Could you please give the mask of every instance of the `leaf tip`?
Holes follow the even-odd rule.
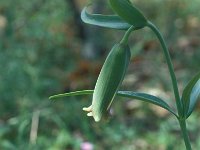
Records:
[[[53,98],[53,96],[51,96],[47,99],[52,100]]]
[[[54,96],[51,96],[47,99],[51,100],[54,100],[56,97],[56,95],[52,95]]]

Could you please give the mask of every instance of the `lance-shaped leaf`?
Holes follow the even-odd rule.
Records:
[[[198,74],[194,76],[192,80],[188,83],[183,92],[182,96],[182,100],[184,108],[184,110],[186,117],[189,117],[193,111],[197,102],[200,97],[200,71]]]
[[[127,23],[118,16],[114,15],[107,15],[95,14],[91,14],[87,12],[87,7],[85,7],[82,11],[81,13],[81,17],[82,21],[88,24],[95,25],[97,26],[109,28],[123,30],[127,30],[131,25]]]
[[[153,104],[154,104],[165,109],[173,114],[177,117],[176,113],[175,113],[165,101],[155,96],[149,94],[143,93],[134,92],[130,91],[118,91],[116,95],[117,96],[127,98],[138,100],[146,102]],[[65,97],[74,96],[89,95],[93,94],[94,90],[84,90],[80,91],[70,92],[68,93],[58,94],[50,97],[50,99],[53,99]]]
[[[111,6],[114,11],[124,20],[130,24],[136,27],[142,27],[146,26],[147,22],[147,21],[143,14],[134,6],[127,0],[109,0]]]
[[[93,94],[94,90],[82,90],[80,91],[76,91],[67,93],[59,94],[54,95],[49,97],[49,99],[54,99],[66,97],[75,96],[89,95]]]

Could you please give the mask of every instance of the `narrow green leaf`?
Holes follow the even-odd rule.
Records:
[[[124,0],[109,0],[111,6],[114,11],[124,20],[130,24],[136,27],[142,27],[146,26],[147,22],[146,18],[143,15],[139,10],[130,3],[130,1]]]
[[[175,113],[165,101],[159,98],[149,94],[143,93],[134,92],[130,91],[118,91],[116,95],[121,97],[130,98],[137,100],[142,100],[140,101],[148,102],[152,104],[154,104],[163,108],[167,110],[173,114],[177,117],[176,113]],[[82,90],[84,91],[79,91],[67,93],[55,95],[50,97],[50,99],[61,98],[61,97],[74,96],[89,95],[93,94],[94,90]]]
[[[188,83],[183,92],[182,96],[182,100],[184,108],[184,111],[187,118],[190,116],[194,109],[196,104],[199,99],[200,95],[200,71],[198,74],[194,76],[192,80]]]
[[[94,90],[81,90],[83,91],[78,91],[66,93],[54,95],[49,97],[49,99],[53,99],[65,97],[74,96],[89,95],[93,94]]]
[[[155,96],[149,94],[143,93],[134,92],[130,91],[118,91],[117,95],[122,97],[131,98],[139,100],[146,102],[148,102],[154,104],[163,108],[167,110],[176,116],[177,116],[176,114],[165,101]]]
[[[82,10],[81,15],[81,17],[82,21],[88,24],[95,25],[102,27],[111,28],[113,29],[126,30],[129,28],[130,28],[131,25],[127,23],[119,17],[115,15],[107,15],[95,14],[91,14],[87,12],[87,7],[86,7]]]

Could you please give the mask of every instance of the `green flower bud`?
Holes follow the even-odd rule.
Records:
[[[131,55],[129,46],[122,43],[121,43],[114,45],[114,46],[108,55],[102,68],[96,83],[93,95],[92,105],[87,108],[83,108],[84,111],[88,111],[90,113],[86,114],[89,116],[93,116],[96,122],[100,121],[101,117],[107,112],[110,107],[113,100],[117,91],[123,80],[130,61],[130,57]]]
[[[131,4],[129,0],[109,0],[111,6],[114,11],[124,20],[130,24],[136,27],[142,27],[146,26],[147,22],[146,18],[144,16],[136,7]]]

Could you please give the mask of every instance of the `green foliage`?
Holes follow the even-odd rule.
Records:
[[[183,92],[182,99],[184,107],[185,114],[187,118],[190,116],[194,109],[200,97],[200,73],[198,73],[198,74],[194,76],[192,80],[188,83]]]
[[[126,30],[132,26],[121,19],[121,18],[115,15],[107,15],[95,14],[91,14],[87,12],[87,7],[86,7],[82,10],[81,15],[81,17],[82,21],[88,24],[95,25],[97,26],[110,28],[115,29]]]
[[[130,91],[119,91],[115,94],[120,97],[129,98],[137,100],[139,100],[150,103],[154,104],[163,108],[170,112],[176,116],[176,114],[165,101],[155,96],[149,94],[143,93],[134,92]],[[84,91],[79,91],[67,93],[59,94],[51,96],[50,99],[60,98],[72,96],[79,96],[92,94],[95,92],[92,90],[82,90]]]
[[[0,124],[2,133],[0,137],[0,149],[29,149],[29,136],[31,127],[32,111],[47,109],[51,113],[44,115],[42,110],[41,119],[42,120],[57,109],[49,108],[49,102],[47,98],[51,92],[54,92],[59,90],[61,86],[61,78],[59,78],[53,72],[59,68],[63,70],[67,69],[68,70],[72,68],[72,64],[75,62],[74,53],[70,50],[68,42],[69,38],[64,33],[64,27],[70,18],[70,12],[68,9],[68,5],[64,0],[52,1],[54,0],[46,1],[39,1],[41,0],[32,1],[18,0],[20,1],[2,0],[0,2],[0,12],[1,18],[0,22],[4,21],[3,18],[5,19],[5,28],[0,28],[0,73],[1,71],[0,80],[0,99],[1,103],[0,108]],[[43,143],[39,142],[37,146],[32,146],[36,149],[45,149],[45,142],[47,148],[49,146],[48,131],[43,131],[43,135],[39,135],[39,139],[43,139]],[[44,120],[46,125],[48,124],[48,120]],[[55,125],[54,130],[60,126]],[[40,122],[41,128],[44,123]]]
[[[119,45],[115,45],[111,51],[108,55],[104,64],[101,70],[94,89],[93,96],[92,105],[87,108],[83,108],[83,110],[88,111],[88,116],[94,116],[95,121],[99,121],[105,112],[109,109],[112,102],[116,93],[124,78],[128,65],[127,60],[130,61],[130,51],[129,53],[129,57],[126,56],[127,48],[121,46],[126,44],[129,52],[128,41],[129,37],[134,28],[142,28],[146,26],[150,28],[154,33],[157,37],[162,47],[162,50],[167,64],[172,86],[176,104],[176,109],[178,114],[174,113],[168,105],[163,101],[153,96],[142,94],[136,94],[139,99],[149,101],[163,107],[173,113],[176,117],[179,123],[185,144],[186,150],[192,150],[190,140],[187,129],[186,122],[187,117],[191,114],[198,99],[199,99],[200,91],[199,81],[200,77],[199,74],[190,82],[186,88],[183,93],[183,97],[184,101],[180,98],[178,85],[175,73],[170,54],[165,41],[161,33],[157,27],[149,20],[147,20],[137,8],[133,6],[129,0],[109,0],[111,6],[116,13],[124,20],[128,23],[132,25],[126,32]],[[98,20],[101,22],[102,18],[98,16],[93,20]],[[72,94],[68,93],[65,95],[69,96]],[[73,91],[72,95],[77,93]],[[128,92],[124,95],[128,96]],[[82,92],[78,91],[79,95]],[[85,19],[83,16],[82,14],[82,18]],[[98,23],[95,22],[95,24],[100,24]],[[105,15],[103,19],[105,20]],[[107,27],[112,27],[111,25]],[[115,28],[117,26],[112,26]],[[55,97],[62,96],[60,95]]]
[[[93,40],[100,44],[105,44],[101,53],[98,53],[95,47],[93,50],[97,55],[98,60],[88,60],[90,69],[82,70],[71,79],[71,72],[76,72],[83,63],[83,58],[81,54],[85,52],[84,44],[88,39],[83,40],[77,35],[80,29],[75,22],[74,11],[67,0],[36,0],[32,1],[20,0],[15,1],[11,0],[0,0],[0,6],[0,104],[0,149],[5,150],[24,150],[57,149],[61,150],[70,149],[80,149],[80,145],[85,141],[89,141],[93,144],[95,149],[139,149],[143,150],[148,149],[170,149],[178,150],[183,149],[184,144],[175,140],[180,138],[175,120],[171,122],[168,114],[161,116],[152,105],[147,105],[138,101],[128,101],[128,98],[124,97],[124,101],[116,101],[112,110],[113,116],[109,123],[102,122],[97,124],[92,120],[88,119],[82,112],[82,107],[90,103],[91,97],[75,97],[67,98],[66,101],[58,101],[50,102],[47,97],[59,92],[67,92],[79,88],[93,88],[97,77],[98,68],[100,63],[98,61],[104,59],[107,52],[106,48],[110,48],[112,44],[119,40],[119,36],[123,31],[112,32],[107,30],[95,30],[97,36],[92,36]],[[170,47],[170,51],[175,64],[177,77],[181,88],[189,79],[199,68],[199,63],[200,57],[198,39],[199,29],[194,26],[198,25],[199,15],[199,0],[190,1],[182,0],[167,1],[159,0],[145,0],[141,1],[135,1],[134,6],[138,6],[144,13],[149,18],[159,26],[164,34]],[[131,90],[135,89],[148,91],[148,88],[154,89],[148,93],[153,94],[160,90],[166,91],[170,107],[173,100],[169,92],[170,86],[163,58],[158,46],[151,35],[148,30],[139,30],[130,40],[130,47],[133,59],[135,65],[130,65],[126,78],[121,88]],[[191,135],[194,149],[200,149],[199,139],[200,140],[199,124],[195,124],[199,118],[199,111],[197,108],[193,115],[188,118],[189,128]],[[39,110],[39,120],[37,138],[31,142],[30,135],[33,116]],[[103,4],[98,6],[106,13],[110,14],[114,13]],[[120,26],[128,25],[120,18]],[[87,28],[86,33],[95,32]],[[75,1],[82,6],[83,1]],[[163,93],[157,94],[163,99]],[[95,13],[102,10],[94,10]],[[145,52],[147,55],[140,55]],[[115,28],[119,28],[118,23]],[[103,34],[103,38],[98,36]],[[96,17],[91,14],[90,17]],[[133,95],[137,93],[130,93]]]

